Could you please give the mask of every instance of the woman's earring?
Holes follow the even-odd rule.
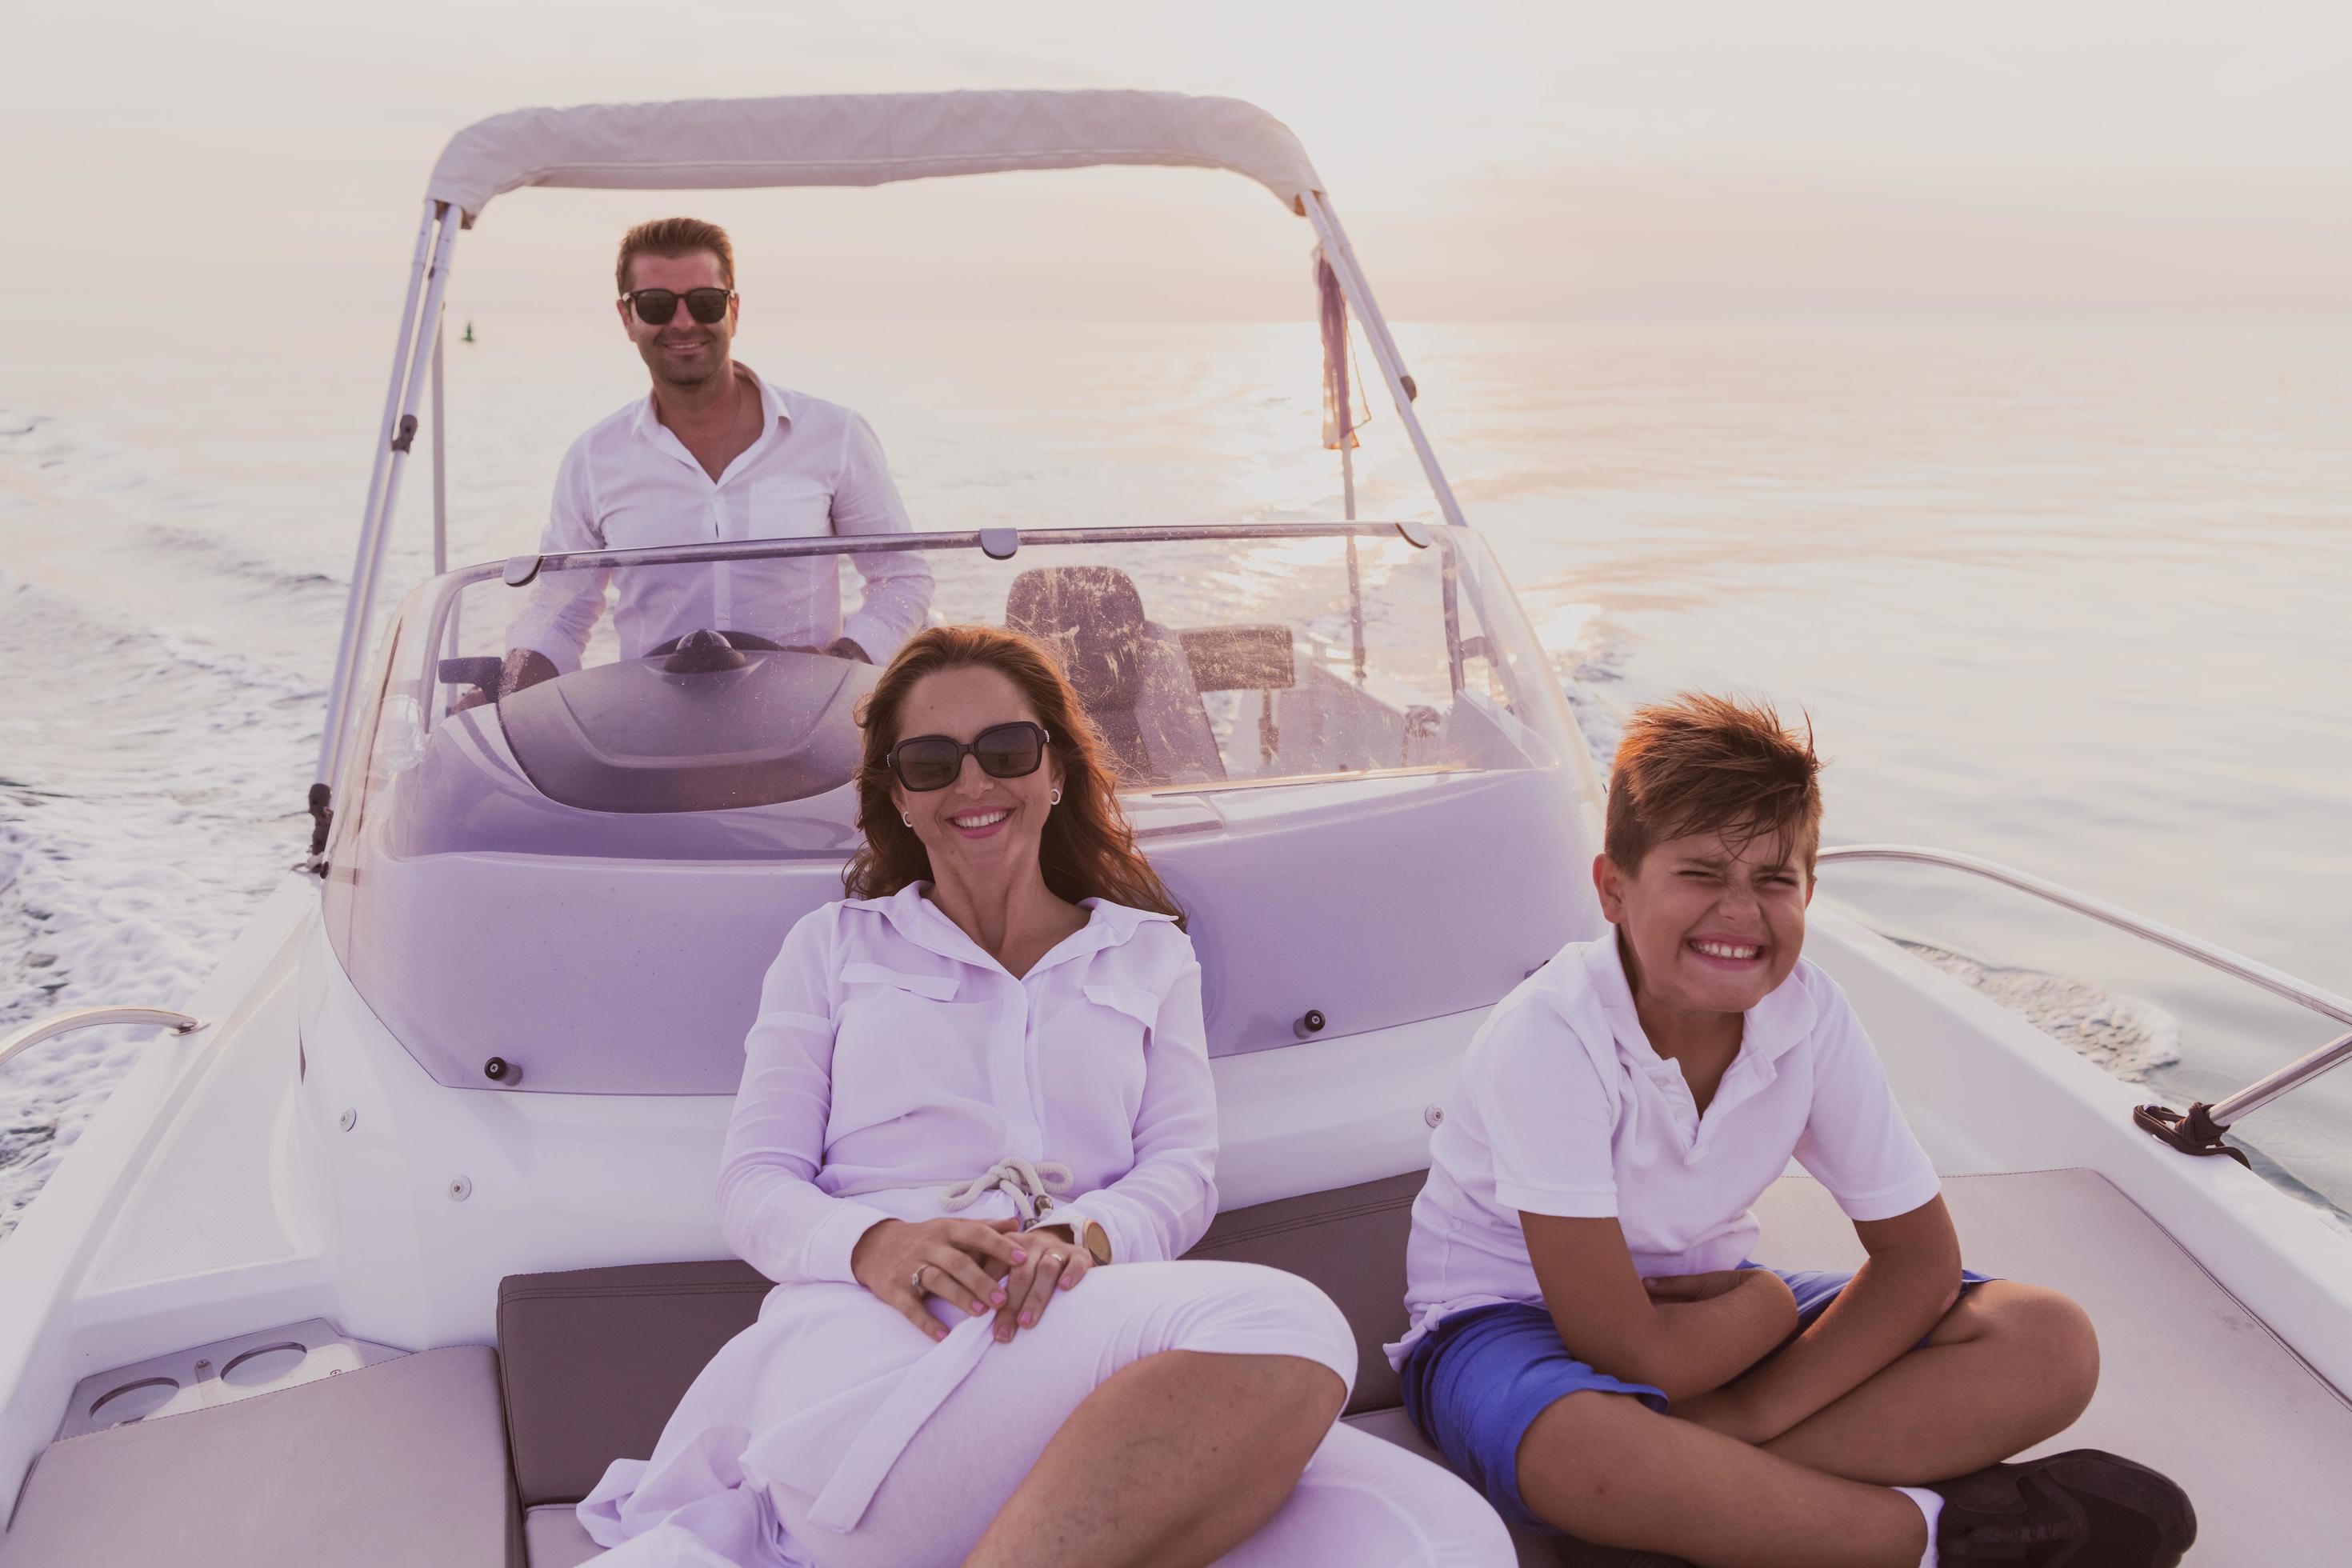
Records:
[[[1049,798],[1049,805],[1058,805],[1062,798],[1062,792],[1058,787],[1050,792]]]
[[[913,825],[910,814],[902,813],[902,821],[908,827],[911,828]]]

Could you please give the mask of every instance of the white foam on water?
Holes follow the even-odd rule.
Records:
[[[320,683],[205,642],[197,634],[111,622],[101,611],[0,571],[0,661],[15,691],[48,699],[0,706],[0,1033],[79,1005],[183,1004],[304,843],[303,785],[320,723]],[[58,1037],[14,1059],[0,1076],[0,1238],[5,1237],[154,1031],[113,1027]],[[211,584],[183,576],[191,592]]]
[[[2129,1082],[2143,1082],[2155,1071],[2180,1061],[2181,1025],[2172,1014],[2144,999],[2116,994],[2076,978],[2029,969],[1989,964],[1966,954],[1920,942],[1894,937],[1899,946],[2021,1015],[2036,1026],[2112,1075]]]

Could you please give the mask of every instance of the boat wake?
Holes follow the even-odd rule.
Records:
[[[1606,688],[1622,679],[1629,649],[1624,634],[1609,625],[1592,605],[1564,605],[1538,622],[1538,636],[1549,656],[1580,731],[1604,777],[1612,765],[1629,711]]]
[[[61,699],[0,708],[0,1033],[69,1007],[122,1002],[176,1006],[188,998],[303,843],[302,789],[318,734],[321,691],[316,682],[203,644],[188,634],[109,624],[98,611],[0,571],[0,661],[16,689]],[[153,1033],[132,1028],[79,1032],[36,1047],[0,1073],[0,1236],[2,1239]],[[107,700],[73,703],[98,668],[106,671]]]
[[[1993,965],[1945,948],[1897,937],[1892,939],[1902,948],[2023,1016],[2032,1024],[2113,1076],[2128,1082],[2145,1082],[2153,1072],[2180,1061],[2180,1025],[2169,1012],[2144,1000],[2113,994],[2081,979],[2033,970]]]

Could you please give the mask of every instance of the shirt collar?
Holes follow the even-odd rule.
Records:
[[[887,897],[845,900],[845,907],[881,912],[901,937],[940,956],[1001,973],[1003,966],[924,895],[929,883],[916,881]],[[1124,944],[1148,921],[1172,921],[1173,916],[1124,906],[1097,897],[1079,900],[1090,911],[1087,925],[1050,951],[1029,973]]]
[[[769,383],[751,367],[737,360],[733,367],[751,376],[761,395],[763,417],[763,432],[781,425],[788,429],[793,420],[795,394]],[[666,436],[675,446],[677,437],[658,419],[651,389],[637,404],[632,426],[634,435],[653,442]]]
[[[737,365],[751,375],[761,395],[766,428],[772,428],[780,424],[789,428],[795,413],[796,395],[786,389],[769,383],[753,369],[739,361]]]
[[[1641,1025],[1621,952],[1619,930],[1612,925],[1601,939],[1585,944],[1583,962],[1596,998],[1609,1017],[1619,1049],[1644,1067],[1664,1062],[1650,1044]],[[1746,1014],[1738,1058],[1774,1061],[1803,1040],[1812,1028],[1819,1009],[1796,970]]]

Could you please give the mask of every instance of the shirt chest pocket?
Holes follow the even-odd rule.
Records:
[[[777,475],[754,480],[748,489],[748,528],[745,537],[759,538],[820,536],[831,531],[832,488],[815,478],[799,475]]]
[[[1079,995],[1058,1011],[1038,1041],[1041,1067],[1055,1100],[1085,1107],[1121,1106],[1130,1127],[1139,1110],[1146,1076],[1145,1050],[1161,998],[1150,989],[1110,983],[1084,984]]]
[[[834,1054],[827,1142],[926,1110],[987,1097],[982,1056],[992,1010],[982,1001],[956,1001],[960,984],[956,977],[900,971],[866,962],[844,965]]]

